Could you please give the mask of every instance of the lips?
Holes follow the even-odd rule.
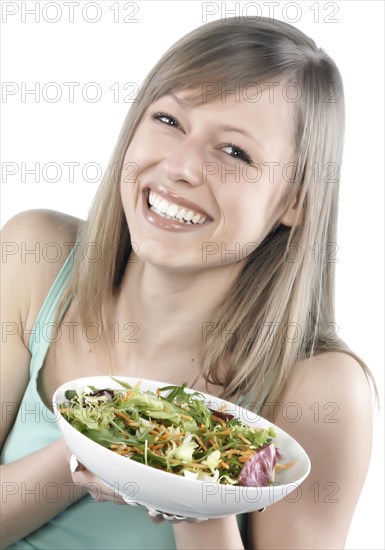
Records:
[[[213,218],[206,212],[198,204],[188,200],[160,184],[147,184],[142,187],[142,211],[145,219],[152,225],[160,229],[168,231],[176,232],[181,234],[204,230],[205,227],[213,221]],[[150,206],[150,194],[152,198]],[[174,209],[178,209],[176,213]]]

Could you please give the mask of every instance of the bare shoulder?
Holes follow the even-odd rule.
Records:
[[[11,302],[6,309],[23,322],[29,324],[34,318],[55,278],[60,270],[73,246],[82,221],[66,214],[50,210],[30,210],[19,213],[8,221],[2,229],[2,273],[3,297]]]
[[[80,219],[61,212],[44,209],[35,209],[21,212],[12,217],[4,226],[2,230],[3,242],[8,238],[15,239],[7,242],[17,244],[26,243],[31,241],[45,243],[49,242],[52,237],[59,239],[65,239],[76,234],[80,221]],[[12,249],[8,247],[8,253]]]
[[[308,477],[293,495],[268,508],[265,514],[253,514],[253,547],[258,548],[320,548],[324,549],[344,547],[352,517],[365,480],[370,461],[372,440],[372,398],[370,386],[362,367],[355,358],[344,352],[327,352],[302,362],[296,366],[276,407],[275,423],[296,439],[308,453],[311,463],[311,471]]]
[[[335,399],[345,406],[353,405],[356,410],[360,405],[368,405],[371,401],[370,387],[365,372],[357,360],[349,354],[344,352],[325,352],[297,364],[287,383],[282,399],[294,398],[305,402],[315,398],[319,401]]]

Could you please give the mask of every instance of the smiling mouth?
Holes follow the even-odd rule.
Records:
[[[164,218],[187,225],[203,225],[208,218],[203,214],[196,211],[167,200],[152,190],[148,188],[145,191],[148,208],[156,214]]]

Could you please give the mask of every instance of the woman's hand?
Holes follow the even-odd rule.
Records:
[[[67,456],[73,481],[79,486],[83,487],[85,492],[89,494],[94,501],[99,502],[113,502],[117,504],[127,504],[133,506],[140,505],[137,501],[121,495],[115,487],[109,487],[96,476],[89,471],[79,462],[74,454],[67,448]],[[147,508],[148,516],[153,523],[160,523],[166,520],[172,523],[177,524],[183,521],[187,521],[193,523],[197,523],[202,520],[169,514],[160,511]]]
[[[97,477],[89,471],[79,462],[74,454],[67,448],[67,456],[73,481],[76,485],[82,487],[84,493],[87,492],[95,502],[113,502],[117,504],[131,504],[131,502],[124,500],[117,490],[113,487],[110,488]]]

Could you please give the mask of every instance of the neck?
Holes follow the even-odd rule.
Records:
[[[125,355],[125,364],[135,365],[137,372],[146,372],[151,364],[155,370],[150,371],[151,377],[155,378],[156,371],[167,369],[171,376],[177,372],[183,377],[181,372],[192,367],[199,369],[198,360],[200,350],[209,331],[213,330],[211,319],[213,310],[220,303],[238,275],[243,265],[239,263],[218,266],[192,271],[181,271],[161,268],[148,263],[144,263],[134,256],[135,261],[128,262],[121,285],[113,306],[113,318],[117,327],[127,335],[131,334],[130,345],[120,349],[120,353]]]

